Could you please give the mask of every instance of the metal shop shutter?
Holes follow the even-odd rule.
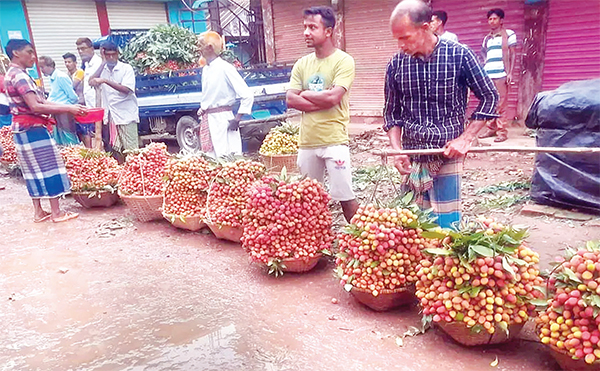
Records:
[[[505,28],[515,31],[518,40],[516,64],[513,75],[516,83],[509,91],[507,117],[517,117],[518,87],[521,63],[521,53],[524,36],[524,0],[473,0],[469,1],[459,0],[432,0],[432,10],[445,10],[448,14],[448,20],[445,29],[456,34],[460,43],[468,45],[479,56],[484,37],[490,32],[486,17],[489,10],[493,8],[500,8],[504,10],[505,14],[504,24]],[[477,106],[478,100],[471,94],[468,111],[472,112]]]
[[[565,0],[550,0],[549,5],[549,14],[546,38],[546,47],[542,90],[552,90],[569,81],[600,78],[600,2],[596,1],[585,2],[585,5],[576,5],[573,1]]]
[[[121,1],[117,2],[107,1],[106,5],[109,21],[110,29],[148,29],[158,24],[163,24],[168,23],[167,16],[167,12],[164,2],[148,1]]]
[[[275,45],[275,58],[278,63],[294,62],[301,57],[314,51],[312,48],[307,48],[303,36],[303,10],[312,6],[323,5],[329,5],[329,1],[325,0],[273,0],[272,6],[273,10],[274,35]]]
[[[95,1],[69,0],[28,0],[25,4],[29,17],[34,43],[38,56],[46,55],[52,57],[59,69],[66,72],[63,61],[62,55],[68,52],[74,53],[78,58],[78,64],[80,62],[75,43],[78,37],[88,37],[92,40],[101,36]],[[44,84],[48,87],[48,81],[45,77]]]
[[[345,0],[345,32],[346,52],[355,59],[356,75],[354,83],[350,93],[350,104],[351,114],[357,116],[382,116],[384,104],[384,87],[386,68],[391,57],[398,51],[397,43],[393,38],[389,26],[389,18],[398,0],[380,0],[371,2],[362,0]]]

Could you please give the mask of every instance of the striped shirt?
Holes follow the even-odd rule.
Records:
[[[490,78],[495,79],[501,78],[507,76],[503,62],[502,41],[502,35],[498,35],[494,37],[488,37],[484,39],[483,47],[486,52],[486,61],[484,69]],[[515,32],[507,29],[508,43],[509,48],[517,44],[517,38]]]
[[[480,102],[471,119],[488,120],[498,117],[495,112],[499,97],[494,84],[479,65],[473,52],[464,45],[440,39],[431,56],[425,59],[416,58],[400,52],[394,56],[387,66],[385,89],[384,130],[388,131],[395,126],[402,127],[403,149],[441,148],[448,142],[460,136],[464,132],[468,89],[472,90]]]
[[[26,71],[16,64],[11,64],[9,69],[6,74],[4,82],[4,86],[10,101],[10,108],[13,115],[25,114],[30,115],[36,115],[26,103],[24,99],[24,96],[29,93],[35,93],[37,102],[45,102],[41,91],[35,83],[33,79],[28,75]]]

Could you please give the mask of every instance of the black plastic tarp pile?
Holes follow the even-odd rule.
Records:
[[[555,90],[538,94],[526,118],[526,126],[537,130],[537,147],[600,147],[600,79],[567,83]],[[596,213],[600,213],[600,154],[560,154],[544,153],[537,156],[532,180],[531,197],[538,203]]]
[[[263,141],[270,130],[272,128],[280,124],[280,121],[272,121],[262,122],[244,125],[240,126],[240,133],[242,140],[243,152],[247,152],[252,153],[258,152]]]

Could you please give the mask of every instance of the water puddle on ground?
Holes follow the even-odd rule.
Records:
[[[244,358],[236,352],[236,342],[240,337],[234,324],[229,324],[196,339],[186,344],[174,346],[168,346],[160,350],[161,354],[153,359],[144,361],[144,365],[138,365],[123,369],[129,371],[180,370],[195,370],[199,371],[218,370],[231,370],[245,366]]]

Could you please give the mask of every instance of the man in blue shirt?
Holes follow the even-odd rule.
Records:
[[[50,92],[48,98],[48,102],[63,104],[76,104],[78,101],[78,97],[73,88],[72,82],[69,76],[65,73],[55,68],[55,63],[50,57],[42,56],[39,60],[40,69],[45,76],[49,77],[50,83]],[[65,113],[53,115],[57,122],[53,135],[56,142],[60,145],[65,145],[78,144],[79,140],[76,133],[76,126],[74,118],[71,114]]]

